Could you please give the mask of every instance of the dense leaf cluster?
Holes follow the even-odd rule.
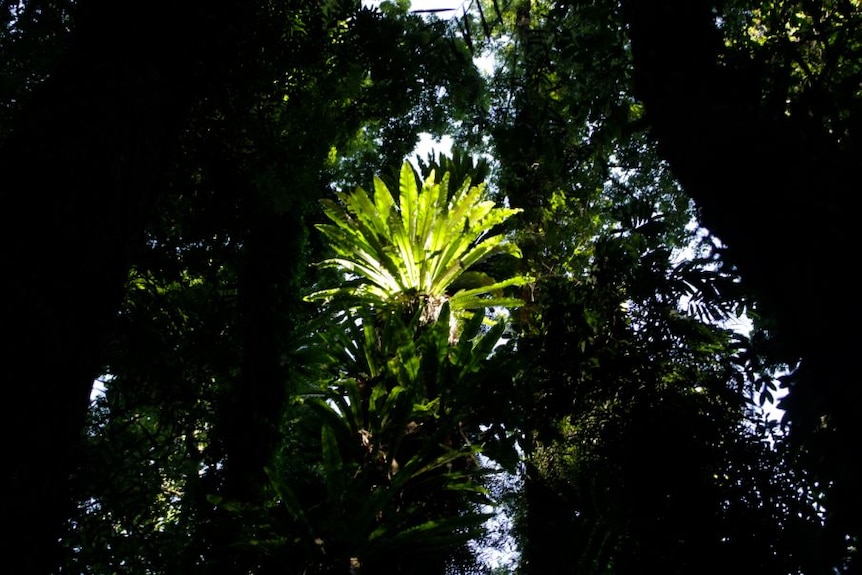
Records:
[[[519,1],[473,0],[447,21],[398,1],[371,7],[354,0],[181,3],[174,11],[138,3],[133,24],[120,24],[111,1],[0,1],[0,166],[4,211],[0,227],[8,271],[0,297],[11,338],[1,358],[11,403],[1,431],[9,465],[4,477],[5,558],[15,573],[519,573],[849,573],[858,567],[860,470],[853,437],[859,393],[850,369],[859,338],[835,327],[857,322],[859,313],[834,311],[856,294],[844,274],[857,243],[848,171],[858,160],[861,9],[858,2]],[[422,132],[454,138],[453,150],[407,161]],[[483,560],[495,546],[507,552],[496,567]],[[781,393],[784,422],[769,413]]]

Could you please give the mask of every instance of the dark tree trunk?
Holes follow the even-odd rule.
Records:
[[[238,285],[239,324],[242,346],[242,369],[227,390],[220,405],[216,432],[222,440],[225,455],[224,482],[218,492],[227,500],[251,506],[262,505],[269,479],[265,468],[273,464],[289,383],[285,362],[297,295],[295,288],[296,264],[301,261],[303,231],[302,210],[296,208],[289,214],[278,213],[275,208],[255,205],[246,219],[249,231],[245,244]],[[214,511],[219,528],[209,536],[217,542],[205,572],[230,573],[267,572],[266,557],[245,545],[248,531],[239,518],[229,510],[218,509]]]
[[[81,1],[67,54],[48,80],[38,87],[0,149],[2,209],[0,235],[3,252],[2,316],[7,335],[3,346],[2,375],[8,398],[0,430],[3,444],[2,513],[7,528],[2,539],[6,572],[23,574],[52,572],[57,560],[59,533],[69,508],[68,479],[84,421],[92,381],[99,373],[103,334],[120,302],[132,254],[142,241],[148,214],[159,192],[183,127],[183,120],[201,85],[198,54],[215,60],[224,52],[216,49],[228,40],[227,29],[211,35],[220,23],[236,22],[237,14],[220,19],[202,2],[178,3],[168,11],[155,4]]]
[[[527,575],[541,575],[551,573],[565,574],[578,572],[580,558],[573,546],[577,540],[577,534],[573,524],[574,510],[569,503],[553,490],[535,467],[527,465],[524,487],[524,501],[526,508],[523,528],[524,537],[520,569]]]
[[[717,58],[722,45],[710,3],[685,0],[624,1],[634,57],[636,93],[644,102],[655,137],[678,180],[700,208],[701,222],[728,245],[728,257],[761,300],[763,312],[774,318],[777,339],[789,355],[803,357],[803,369],[786,405],[798,439],[822,456],[822,480],[836,482],[829,518],[836,529],[860,534],[861,509],[859,451],[853,439],[862,436],[858,418],[852,413],[862,398],[862,387],[854,383],[854,355],[861,345],[858,327],[862,310],[855,302],[857,289],[851,279],[860,241],[856,224],[861,200],[855,175],[848,173],[862,155],[859,145],[835,142],[820,117],[789,117],[761,97],[756,66],[742,61],[721,67]]]

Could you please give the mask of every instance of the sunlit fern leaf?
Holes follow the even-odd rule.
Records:
[[[324,200],[323,211],[331,223],[316,226],[327,238],[335,256],[319,264],[339,269],[358,280],[332,289],[319,290],[308,296],[309,301],[328,300],[337,296],[351,297],[359,304],[407,308],[413,310],[432,303],[438,310],[444,301],[450,301],[453,312],[490,306],[518,306],[521,302],[514,298],[500,297],[503,288],[527,284],[531,278],[516,276],[500,281],[486,281],[453,291],[453,286],[472,267],[499,253],[520,258],[520,251],[507,237],[493,231],[520,210],[500,207],[487,199],[484,185],[471,186],[468,178],[450,195],[448,173],[436,183],[433,171],[420,186],[413,168],[406,161],[401,168],[397,202],[381,178],[374,177],[374,198],[359,186],[352,193],[338,193],[338,201]],[[434,320],[437,314],[428,314]]]

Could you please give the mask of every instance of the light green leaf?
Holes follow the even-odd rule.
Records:
[[[451,287],[471,268],[493,255],[502,254],[518,257],[521,251],[503,235],[493,233],[494,228],[521,210],[496,206],[487,199],[485,185],[472,186],[467,178],[449,198],[449,173],[444,174],[439,183],[435,183],[433,172],[419,188],[416,173],[407,161],[401,167],[397,202],[380,178],[374,177],[374,200],[360,187],[349,193],[338,193],[338,201],[324,200],[323,211],[332,223],[316,226],[326,237],[336,256],[318,264],[338,268],[357,277],[361,283],[333,289],[316,291],[305,299],[312,301],[338,297],[353,297],[357,304],[415,309],[431,298],[452,297],[452,310],[464,310],[480,305],[475,296],[494,295],[493,305],[507,305],[516,301],[497,292],[508,286],[522,285],[520,277],[498,281],[488,280],[484,289],[477,286],[453,296]]]

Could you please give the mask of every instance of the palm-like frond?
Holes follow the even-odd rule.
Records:
[[[512,298],[487,298],[506,287],[526,284],[530,278],[517,276],[501,281],[487,282],[449,294],[452,285],[471,267],[493,255],[504,253],[520,258],[520,251],[501,234],[493,234],[494,229],[520,210],[500,207],[486,198],[485,185],[471,186],[468,178],[450,197],[448,173],[436,184],[433,172],[419,188],[413,168],[406,161],[401,168],[397,202],[383,181],[375,177],[373,199],[361,186],[349,193],[339,193],[336,201],[324,200],[324,213],[332,223],[316,226],[327,238],[336,256],[320,264],[335,267],[359,278],[359,283],[318,291],[308,296],[308,300],[327,299],[337,295],[348,295],[368,303],[387,305],[399,302],[417,303],[448,300],[453,311],[478,308],[490,305],[519,305],[519,301]]]

